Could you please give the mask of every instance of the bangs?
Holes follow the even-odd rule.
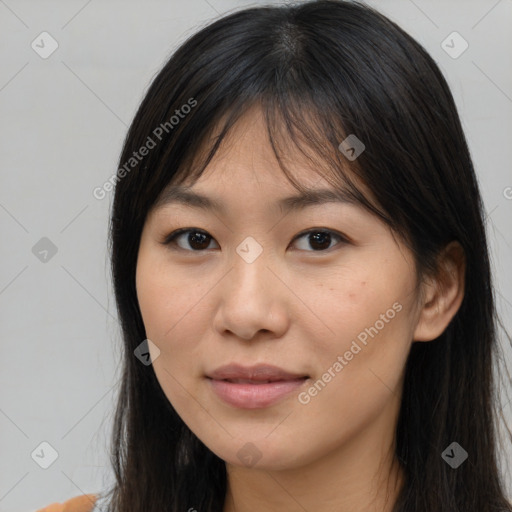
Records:
[[[236,139],[235,131],[238,123],[243,117],[254,115],[257,110],[261,111],[264,117],[269,142],[279,166],[288,181],[300,192],[307,192],[312,189],[300,182],[289,168],[300,163],[305,163],[307,168],[329,183],[334,189],[347,196],[354,203],[363,207],[394,229],[396,225],[379,203],[365,179],[360,161],[355,160],[351,161],[340,151],[339,145],[349,135],[339,121],[325,114],[334,110],[321,109],[310,101],[306,103],[304,99],[296,100],[287,95],[276,97],[272,95],[265,95],[260,98],[243,101],[240,97],[233,103],[230,109],[219,109],[204,128],[203,137],[194,144],[196,151],[189,149],[155,202],[154,208],[160,203],[160,199],[176,186],[192,186],[203,174],[221,146],[227,146]]]

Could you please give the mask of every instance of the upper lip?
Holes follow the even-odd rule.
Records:
[[[232,363],[227,365],[222,366],[207,374],[207,377],[217,380],[223,380],[242,379],[258,381],[268,381],[291,380],[299,378],[307,377],[307,375],[285,371],[284,369],[272,365],[262,364],[249,367],[245,367],[239,364]]]

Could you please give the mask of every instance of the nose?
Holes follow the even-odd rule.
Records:
[[[214,329],[220,334],[225,336],[227,332],[231,332],[234,336],[247,340],[253,339],[259,331],[266,332],[266,336],[279,337],[289,328],[289,321],[290,291],[279,277],[279,273],[271,267],[271,261],[264,256],[265,250],[259,257],[250,263],[237,255],[233,259],[232,269],[227,273],[216,288],[218,296],[217,307],[213,322]]]

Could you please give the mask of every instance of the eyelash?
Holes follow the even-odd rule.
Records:
[[[167,235],[161,243],[166,246],[167,246],[172,250],[181,250],[187,252],[194,252],[199,253],[208,251],[208,249],[197,250],[189,249],[184,249],[176,245],[177,238],[182,235],[192,233],[199,233],[205,235],[214,241],[214,238],[205,231],[197,228],[182,228],[177,230],[176,230]],[[328,234],[338,239],[339,241],[337,245],[344,244],[349,243],[348,239],[339,233],[330,229],[320,228],[315,228],[300,233],[291,241],[293,242],[310,234]],[[330,252],[336,245],[335,245],[325,250],[317,250],[305,251],[308,252],[320,253]]]

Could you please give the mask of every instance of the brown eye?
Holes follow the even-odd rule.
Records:
[[[166,236],[162,244],[169,246],[191,252],[203,252],[209,249],[209,245],[215,239],[205,231],[195,228],[184,228],[175,231]],[[305,247],[300,249],[309,252],[325,252],[333,247],[333,242],[337,240],[340,243],[348,243],[347,239],[341,235],[331,230],[321,229],[314,229],[302,233],[295,238],[294,241],[302,239],[306,240],[305,246],[312,248],[312,250]]]
[[[211,240],[214,240],[211,236],[202,230],[194,229],[180,229],[167,236],[163,243],[166,245],[177,245],[180,249],[189,250],[197,252],[203,251],[207,249]],[[185,241],[184,243],[189,245],[190,249],[185,246],[185,247],[178,243],[180,239]]]
[[[306,239],[306,245],[313,248],[313,251],[308,251],[308,249],[302,249],[310,252],[320,252],[325,251],[332,248],[331,243],[335,238],[340,242],[348,242],[345,238],[338,234],[330,230],[320,230],[316,229],[314,230],[310,230],[297,236],[294,240],[299,240],[302,238]]]

